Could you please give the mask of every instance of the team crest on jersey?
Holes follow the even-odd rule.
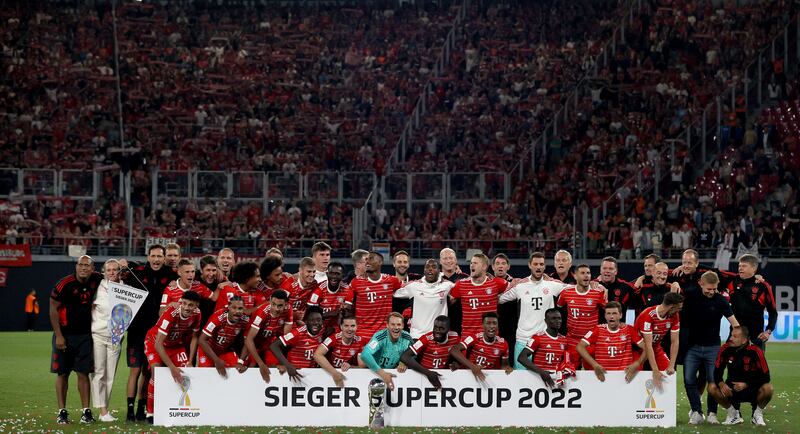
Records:
[[[350,349],[349,351],[349,355],[352,356],[356,355],[355,354],[355,350],[354,349]]]
[[[593,304],[593,300],[589,299],[588,301],[587,299],[587,305],[591,306]]]
[[[666,322],[666,327],[668,330],[671,326],[671,322]]]
[[[561,350],[564,350],[565,348],[564,344],[561,344],[560,347]]]
[[[543,288],[543,294],[545,295],[549,295],[549,289],[545,288],[544,290]]]
[[[491,295],[492,294],[492,290],[491,289],[487,289],[486,291],[487,295]]]
[[[499,349],[494,349],[493,353],[495,354],[493,355],[499,355],[500,352]]]
[[[621,290],[617,289],[616,289],[614,293],[615,293],[615,296],[619,297],[621,294]]]
[[[383,284],[383,289],[386,290],[389,288],[388,284]]]
[[[344,299],[344,297],[337,297],[337,301],[338,303],[342,303]]]

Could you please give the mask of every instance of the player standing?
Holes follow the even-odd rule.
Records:
[[[572,362],[579,366],[579,357],[576,348],[581,339],[599,323],[599,314],[607,301],[607,295],[604,289],[592,288],[590,266],[582,264],[576,267],[575,271],[576,285],[563,290],[557,301],[558,306],[566,307],[567,313],[567,342]]]
[[[305,311],[308,306],[308,301],[313,293],[319,286],[319,282],[327,280],[327,276],[321,280],[315,278],[315,261],[308,257],[305,257],[300,260],[299,269],[296,277],[291,278],[289,282],[282,284],[282,288],[286,288],[289,294],[289,300],[290,306],[293,312],[293,317],[295,324],[301,324],[304,317]],[[328,258],[326,264],[330,263]]]
[[[159,313],[162,314],[170,304],[178,304],[183,295],[187,291],[193,291],[198,293],[202,299],[211,300],[216,301],[216,294],[211,292],[206,286],[194,280],[196,275],[194,263],[186,257],[179,260],[175,268],[177,269],[178,279],[175,285],[165,288],[161,301]]]
[[[355,313],[359,326],[358,332],[361,337],[370,338],[384,326],[383,321],[391,312],[393,293],[402,286],[400,281],[394,276],[380,273],[383,260],[383,256],[377,252],[370,252],[367,261],[367,276],[363,278],[355,278],[351,283],[351,289],[355,297]]]
[[[432,330],[435,317],[448,314],[448,307],[447,298],[454,284],[447,280],[443,279],[439,271],[439,263],[434,259],[430,259],[425,262],[424,279],[412,281],[394,293],[394,298],[413,299],[410,333],[413,339],[418,339]]]
[[[482,331],[482,315],[487,312],[496,312],[500,295],[508,288],[509,284],[506,280],[487,275],[489,260],[485,255],[479,253],[472,256],[470,263],[471,277],[457,281],[450,293],[451,302],[460,299],[462,315],[462,335],[473,335]]]
[[[758,267],[758,258],[748,254],[742,256],[739,261],[738,275],[730,285],[728,290],[733,313],[742,326],[746,326],[753,337],[752,343],[765,351],[765,344],[769,339],[776,325],[778,315],[774,296],[771,286],[765,281],[758,281],[755,275]],[[764,326],[763,316],[766,309],[768,316],[766,328]]]
[[[353,303],[353,294],[349,286],[341,282],[344,272],[344,268],[342,264],[338,262],[332,262],[328,265],[327,278],[325,281],[321,282],[308,299],[307,306],[318,306],[322,309],[324,322],[323,329],[324,336],[328,336],[337,331],[342,315],[347,311],[351,310]]]
[[[327,278],[326,271],[331,259],[331,253],[332,249],[331,246],[324,242],[318,242],[313,245],[311,250],[314,272],[314,280],[319,284]]]
[[[266,301],[266,297],[263,291],[258,289],[261,284],[260,272],[258,264],[248,261],[237,263],[230,271],[231,281],[220,286],[218,290],[215,311],[224,310],[232,297],[238,295],[243,299],[245,308],[245,314],[250,315],[260,305]]]

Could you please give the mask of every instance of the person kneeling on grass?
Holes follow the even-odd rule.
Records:
[[[227,377],[226,367],[237,367],[239,358],[232,347],[235,341],[242,333],[247,323],[247,317],[244,313],[244,302],[241,296],[233,296],[229,301],[226,309],[215,312],[211,317],[199,337],[198,362],[197,367],[214,367],[222,377]]]
[[[714,377],[714,382],[708,384],[708,393],[716,399],[720,406],[726,409],[727,416],[723,424],[728,425],[743,423],[739,406],[744,402],[750,403],[753,407],[752,424],[759,426],[766,426],[763,415],[763,411],[772,398],[774,390],[770,382],[770,375],[768,366],[761,349],[750,341],[749,330],[743,326],[733,328],[729,341],[721,347],[715,366]],[[728,372],[727,380],[722,381],[726,367]]]

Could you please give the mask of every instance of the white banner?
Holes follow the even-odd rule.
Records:
[[[441,371],[443,390],[433,389],[426,378],[409,370],[395,378],[396,390],[387,393],[385,401],[385,421],[387,426],[446,427],[477,426],[543,426],[674,427],[676,423],[676,386],[679,379],[674,375],[667,378],[661,391],[653,389],[650,372],[642,372],[628,385],[622,372],[609,372],[603,384],[591,372],[581,371],[561,389],[548,390],[537,375],[527,371],[516,371],[508,375],[501,371],[486,371],[487,381],[479,384],[468,370]],[[354,369],[346,372],[345,388],[337,388],[327,373],[319,369],[302,369],[303,382],[293,383],[274,369],[270,384],[265,384],[255,368],[240,374],[228,368],[228,378],[224,379],[212,368],[184,368],[185,388],[172,381],[168,368],[158,367],[155,372],[155,424],[165,426],[216,425],[235,426],[367,426],[369,415],[367,384],[376,376],[367,369]]]
[[[121,283],[106,281],[108,286],[108,294],[109,310],[111,313],[108,325],[113,344],[116,345],[120,343],[125,332],[149,293],[147,291],[129,286]]]

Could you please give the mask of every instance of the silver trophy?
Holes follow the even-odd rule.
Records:
[[[376,378],[371,380],[368,386],[370,413],[369,411],[369,427],[375,429],[379,429],[384,427],[384,398],[386,390],[386,385],[383,380]]]

